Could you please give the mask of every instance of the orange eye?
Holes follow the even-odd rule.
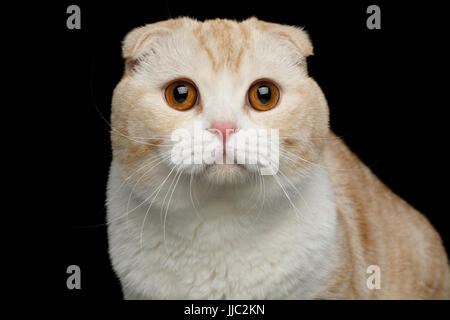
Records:
[[[276,106],[279,99],[279,91],[276,85],[268,81],[261,81],[256,83],[251,86],[248,92],[248,100],[251,106],[256,109],[260,111],[266,111],[271,109]]]
[[[189,109],[195,105],[197,101],[197,90],[192,84],[187,81],[176,81],[171,84],[166,88],[165,93],[165,97],[168,104],[173,108],[179,110],[185,110]]]

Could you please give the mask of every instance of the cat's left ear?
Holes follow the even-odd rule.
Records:
[[[301,28],[292,26],[282,25],[278,25],[279,27],[274,29],[273,31],[276,35],[285,39],[289,41],[301,52],[304,57],[307,57],[313,55],[313,46],[308,33]]]
[[[298,51],[302,56],[307,57],[313,54],[313,46],[308,33],[299,27],[292,26],[262,21],[257,19],[256,17],[252,17],[246,21],[257,26],[265,32],[267,32],[281,40],[285,40],[292,44]]]

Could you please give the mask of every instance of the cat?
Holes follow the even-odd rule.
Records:
[[[308,34],[302,28],[261,21],[254,17],[240,22],[224,19],[200,21],[184,17],[150,24],[132,30],[123,41],[124,75],[113,92],[111,120],[112,159],[107,190],[107,211],[109,250],[112,265],[119,278],[126,299],[448,299],[450,295],[450,272],[447,257],[440,237],[425,217],[387,188],[347,147],[329,128],[329,112],[327,102],[318,84],[308,75],[306,58],[313,54],[313,47]],[[210,145],[223,147],[223,158],[246,129],[277,129],[279,143],[276,150],[280,161],[272,174],[261,174],[261,164],[224,163],[173,163],[173,132],[180,128],[194,136],[195,126],[200,126],[204,139],[200,146]],[[192,156],[191,143],[185,143],[186,155]],[[260,152],[245,145],[247,154]]]

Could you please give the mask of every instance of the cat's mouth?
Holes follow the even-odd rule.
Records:
[[[207,164],[205,167],[206,170],[210,169],[217,166],[218,168],[223,167],[223,170],[229,170],[231,166],[232,167],[237,167],[241,168],[245,170],[245,166],[242,164],[234,163],[230,163],[232,164]]]
[[[248,177],[249,173],[245,166],[241,164],[210,164],[206,165],[203,174],[203,178],[214,184],[240,184],[246,181]]]

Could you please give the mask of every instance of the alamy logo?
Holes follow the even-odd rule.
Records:
[[[371,5],[367,7],[366,13],[371,15],[367,18],[366,25],[369,30],[377,29],[381,29],[381,10],[379,6],[375,5]]]
[[[69,275],[66,281],[66,285],[69,290],[77,289],[81,289],[81,270],[79,266],[75,265],[71,265],[67,267],[66,273],[69,274]]]
[[[242,164],[257,165],[260,169],[260,175],[274,175],[278,172],[279,160],[279,131],[276,129],[242,129],[237,133],[232,130],[227,130],[224,138],[222,131],[213,129],[203,130],[201,122],[194,122],[193,135],[190,130],[184,129],[177,129],[172,132],[171,140],[175,143],[172,149],[171,155],[171,159],[174,164]],[[233,134],[233,139],[228,138]]]
[[[368,274],[372,274],[368,277],[366,284],[368,289],[371,290],[377,289],[381,289],[381,270],[379,266],[375,265],[369,265],[366,271]]]
[[[67,18],[66,23],[66,25],[69,30],[77,29],[81,29],[81,11],[79,6],[77,5],[71,5],[67,7],[66,13],[71,15]]]

